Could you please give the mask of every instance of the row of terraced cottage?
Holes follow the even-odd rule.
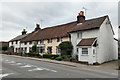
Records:
[[[84,12],[82,11],[78,14],[77,19],[77,21],[75,21],[68,23],[51,27],[46,27],[48,28],[41,29],[39,24],[36,24],[36,26],[35,30],[30,33],[26,34],[25,28],[22,32],[22,35],[20,35],[16,37],[9,41],[9,47],[12,46],[14,47],[14,52],[20,53],[19,52],[23,51],[28,54],[31,48],[34,44],[34,42],[37,42],[37,47],[39,47],[39,53],[41,54],[45,53],[56,54],[60,54],[60,51],[58,46],[61,42],[66,41],[71,41],[73,46],[73,51],[72,56],[74,56],[78,55],[78,61],[88,62],[90,64],[96,63],[96,62],[101,64],[101,63],[112,60],[118,59],[118,56],[117,43],[113,36],[115,35],[108,15],[100,17],[87,20],[85,20]]]

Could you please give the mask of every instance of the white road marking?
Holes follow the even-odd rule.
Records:
[[[20,66],[23,67],[32,67],[34,65],[26,65],[24,66]]]
[[[0,74],[0,78],[5,77],[14,73],[8,73],[6,74]]]
[[[10,60],[4,60],[8,62]]]
[[[45,68],[43,68],[43,69],[54,72],[58,72],[57,71]]]
[[[22,63],[16,63],[16,65],[22,65]]]
[[[11,62],[7,62],[10,63],[17,63],[14,61],[9,61]]]
[[[57,71],[45,68],[41,68],[43,67],[39,68],[40,67],[35,66],[32,67],[36,67],[38,68],[33,69],[27,71],[34,71],[41,70],[45,70],[54,72],[58,72]]]
[[[29,70],[27,71],[32,71],[43,70],[42,68],[34,68],[36,69]]]

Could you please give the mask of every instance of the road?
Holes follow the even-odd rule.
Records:
[[[14,57],[6,55],[2,55],[2,69],[1,68],[0,70],[2,70],[2,76],[1,74],[0,77],[7,78],[117,78],[118,76],[117,74],[113,74],[109,73],[101,72],[90,71],[89,69],[85,70],[78,68],[70,66],[69,66],[58,64],[53,63],[45,62],[34,60],[19,58]]]

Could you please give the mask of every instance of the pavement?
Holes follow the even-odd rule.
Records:
[[[115,61],[111,61],[98,65],[90,65],[78,63],[66,61],[61,61],[53,60],[49,59],[41,58],[27,57],[14,55],[9,55],[7,56],[12,56],[13,57],[27,59],[40,61],[52,63],[64,65],[72,67],[76,67],[82,69],[93,71],[101,72],[104,71],[106,73],[110,73],[114,74],[118,73],[118,69],[117,71],[118,67],[118,61],[117,60]]]

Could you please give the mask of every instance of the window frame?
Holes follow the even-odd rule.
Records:
[[[57,42],[62,42],[62,38],[60,36],[58,39],[57,37]]]
[[[82,55],[88,55],[88,48],[82,48]]]
[[[82,37],[82,32],[78,32],[77,34],[77,38],[81,39]]]
[[[52,43],[52,39],[48,39],[48,43]]]
[[[44,42],[44,40],[40,40],[40,44],[43,44]]]
[[[32,41],[29,41],[29,44],[32,44]]]
[[[15,41],[15,43],[16,45],[18,41]]]

